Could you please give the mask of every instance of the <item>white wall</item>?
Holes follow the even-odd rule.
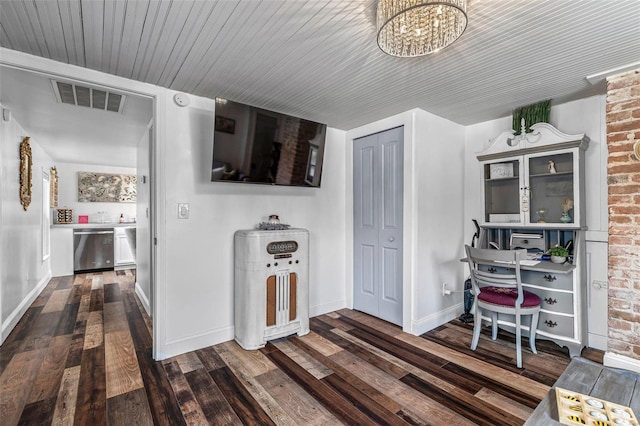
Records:
[[[276,187],[225,182],[210,183],[210,169],[213,146],[213,120],[215,104],[213,100],[190,96],[190,107],[182,108],[170,103],[164,105],[166,116],[171,118],[171,124],[166,126],[168,143],[164,146],[164,183],[166,198],[166,263],[160,266],[159,274],[166,274],[166,311],[162,320],[166,324],[165,349],[164,357],[227,340],[233,339],[233,276],[233,235],[236,230],[253,228],[270,214],[278,214],[282,221],[296,227],[307,228],[310,233],[310,314],[314,315],[345,307],[344,276],[344,174],[345,162],[343,154],[344,132],[331,128],[328,132],[321,188]],[[177,219],[177,203],[190,203],[189,219]]]
[[[98,164],[100,160],[94,159],[95,163],[82,164],[57,162],[55,164],[58,171],[59,179],[59,189],[58,208],[67,207],[73,209],[73,221],[77,224],[79,215],[89,215],[89,222],[97,222],[100,220],[98,212],[105,211],[104,220],[111,222],[118,222],[120,215],[124,213],[125,221],[130,221],[136,217],[136,203],[96,202],[78,202],[78,172],[90,172],[116,174],[123,174],[136,175],[136,168],[124,167],[106,166]],[[55,221],[55,210],[53,215]]]
[[[19,196],[19,184],[20,144],[27,133],[13,117],[8,123],[0,119],[0,158],[2,179],[0,181],[0,212],[1,216],[0,231],[0,318],[1,326],[0,343],[4,341],[23,314],[47,283],[51,276],[50,259],[43,260],[42,239],[42,189],[43,169],[47,174],[53,164],[52,160],[34,139],[30,141],[33,159],[32,178],[32,200],[27,212],[23,210]]]
[[[464,217],[464,203],[463,194],[465,170],[464,165],[464,127],[429,113],[421,112],[417,117],[416,163],[417,229],[417,285],[415,295],[416,309],[414,333],[421,334],[452,319],[460,314],[463,297],[461,292],[442,297],[442,286],[445,282],[450,290],[463,290],[465,278],[460,260],[464,255],[465,235],[461,223]]]

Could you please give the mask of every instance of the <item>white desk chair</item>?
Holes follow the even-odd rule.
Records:
[[[497,339],[497,319],[498,313],[515,315],[515,320],[517,367],[522,369],[521,338],[521,315],[531,315],[529,334],[530,347],[533,353],[537,353],[535,345],[535,338],[541,302],[540,296],[522,289],[520,269],[520,261],[526,257],[526,250],[509,250],[477,249],[466,245],[465,247],[471,276],[472,288],[475,297],[474,306],[474,329],[471,349],[475,350],[478,344],[482,321],[481,310],[484,309],[491,312],[492,326],[492,340]],[[489,265],[496,266],[495,262],[509,268],[507,273],[493,273],[480,270],[479,265]]]

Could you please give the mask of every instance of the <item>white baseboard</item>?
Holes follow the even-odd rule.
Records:
[[[410,330],[402,330],[415,335],[420,335],[454,319],[460,315],[463,311],[463,304],[461,303],[452,306],[441,311],[436,312],[418,320],[412,322]]]
[[[8,317],[6,321],[2,323],[0,334],[0,343],[1,345],[15,327],[26,311],[39,295],[52,277],[50,270],[38,283],[35,288],[31,291]]]
[[[598,334],[589,333],[588,336],[588,346],[591,348],[597,349],[601,350],[606,351],[608,346],[607,347],[608,340],[606,336],[596,335]]]
[[[346,302],[344,299],[320,305],[310,306],[309,311],[309,317],[313,317],[331,312],[342,309],[346,307]]]
[[[234,336],[234,326],[229,326],[214,330],[209,331],[199,334],[168,342],[164,345],[157,345],[162,346],[162,350],[156,354],[155,360],[159,361],[178,355],[221,343],[233,340]]]
[[[138,297],[142,305],[146,312],[149,316],[152,316],[150,306],[150,302],[148,298],[139,285],[137,281],[135,284],[135,293]]]
[[[615,368],[619,368],[635,372],[640,374],[640,359],[636,359],[621,355],[609,352],[605,352],[604,358],[603,362],[605,366]]]
[[[206,347],[233,340],[234,338],[234,328],[233,325],[195,335],[169,342],[163,345],[157,345],[161,348],[156,355],[155,359],[158,361],[174,356]],[[345,307],[345,300],[339,300],[327,304],[310,307],[310,317],[319,315],[341,309]],[[136,286],[136,293],[144,305],[143,297],[139,294],[137,284]]]

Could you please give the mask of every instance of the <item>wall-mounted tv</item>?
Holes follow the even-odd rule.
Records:
[[[213,156],[211,174],[211,181],[255,183],[276,185],[320,187],[326,132],[327,125],[219,98],[216,99]]]

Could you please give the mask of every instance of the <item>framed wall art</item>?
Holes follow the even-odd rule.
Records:
[[[137,178],[135,175],[113,174],[89,172],[78,172],[78,202],[124,202],[135,203],[137,200],[137,189],[136,191]]]

